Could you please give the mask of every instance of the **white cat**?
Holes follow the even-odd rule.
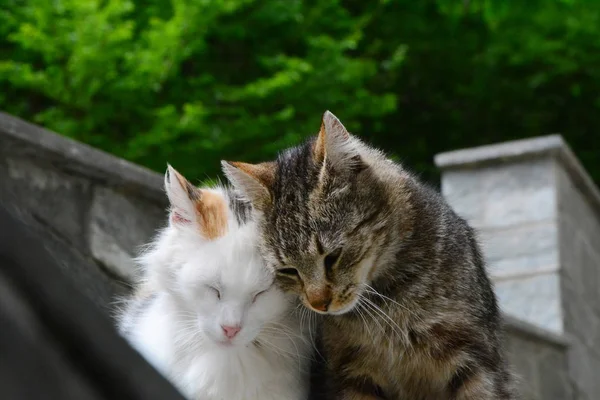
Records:
[[[294,298],[286,295],[273,285],[274,272],[266,267],[257,251],[257,233],[248,205],[235,200],[227,188],[197,189],[169,165],[165,178],[165,188],[171,204],[169,223],[139,259],[143,277],[134,295],[127,300],[119,318],[119,330],[144,357],[175,384],[187,398],[203,400],[305,400],[308,396],[308,376],[311,354],[310,337],[302,331]]]

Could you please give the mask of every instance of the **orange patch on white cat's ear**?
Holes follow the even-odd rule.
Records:
[[[193,229],[197,229],[206,240],[213,240],[226,234],[228,227],[228,206],[224,197],[218,193],[210,190],[204,190],[196,187],[172,167],[169,164],[165,176],[165,189],[171,205],[170,210],[170,223],[177,228]]]
[[[169,164],[164,179],[165,190],[170,203],[170,218],[171,222],[177,225],[183,225],[195,222],[193,206],[193,202],[199,199],[200,195],[200,191],[171,166]]]
[[[228,227],[228,208],[225,200],[220,194],[205,190],[200,190],[201,195],[199,199],[194,201],[200,230],[203,236],[209,240],[213,240],[223,236],[227,233]]]

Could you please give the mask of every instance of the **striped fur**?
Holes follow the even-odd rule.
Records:
[[[240,168],[240,164],[224,163],[225,172],[239,191],[251,200],[260,213],[261,246],[263,257],[279,271],[278,280],[281,287],[298,294],[305,306],[321,316],[320,352],[324,357],[323,365],[314,366],[319,373],[312,390],[314,398],[354,400],[363,399],[450,400],[517,399],[512,377],[506,364],[501,342],[501,320],[497,303],[474,230],[450,208],[439,193],[423,184],[404,168],[349,134],[333,113],[326,113],[318,137],[282,153],[275,162],[268,181],[252,174],[252,168]]]

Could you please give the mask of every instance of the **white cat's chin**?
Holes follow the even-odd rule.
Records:
[[[240,345],[237,343],[236,342],[223,340],[224,341],[215,341],[215,344],[219,347],[217,348],[226,349],[234,349]]]
[[[252,343],[254,339],[248,340],[245,338],[237,338],[233,340],[223,339],[212,339],[213,343],[220,349],[230,349],[230,350],[246,348],[248,346]]]

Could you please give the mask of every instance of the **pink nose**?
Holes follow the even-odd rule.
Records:
[[[239,326],[221,326],[226,337],[230,339],[233,339],[241,329],[241,327]]]

